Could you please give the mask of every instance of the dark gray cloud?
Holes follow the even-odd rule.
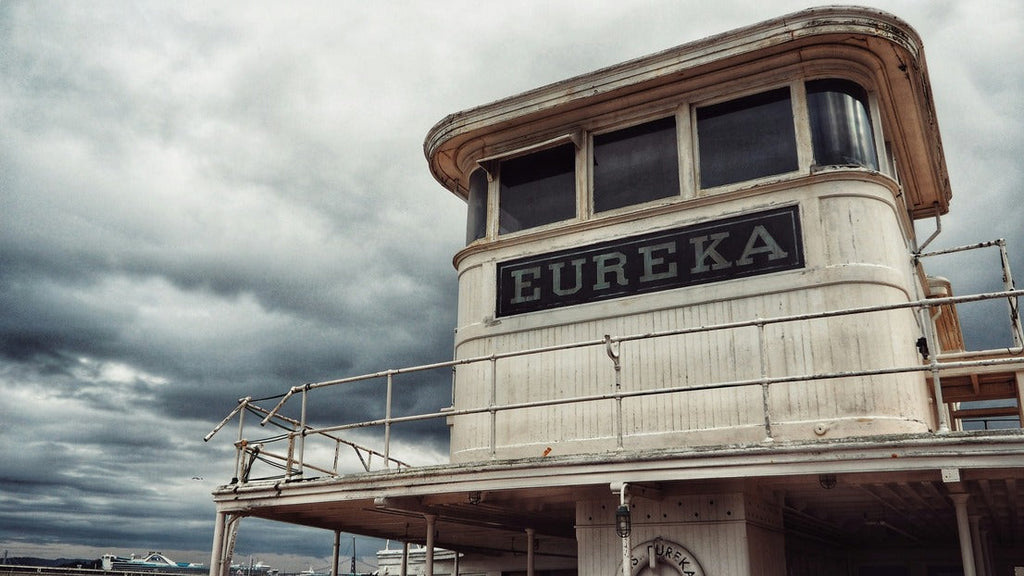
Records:
[[[450,258],[463,241],[463,204],[431,180],[422,156],[421,140],[433,123],[450,113],[544,84],[805,7],[797,0],[763,4],[664,0],[641,6],[618,2],[415,3],[183,4],[174,2],[74,3],[11,1],[0,3],[0,395],[0,543],[14,554],[72,555],[160,548],[206,562],[214,525],[209,491],[232,475],[230,440],[201,440],[242,396],[274,396],[294,385],[450,358],[457,285]],[[1017,201],[1024,141],[1019,49],[1024,7],[1011,0],[980,6],[949,0],[925,3],[895,0],[874,3],[910,22],[924,38],[955,198],[936,249],[1006,236],[1016,270],[1024,278],[1024,203]],[[304,569],[330,555],[331,535],[254,521],[243,527],[237,550]],[[383,382],[319,391],[311,422],[383,415]],[[396,378],[397,414],[433,411],[449,402],[450,370]],[[396,425],[394,454],[429,460],[446,451],[445,426],[437,422]],[[935,264],[962,292],[999,288],[998,272],[989,254]],[[986,346],[1000,343],[1006,313],[996,306],[964,321],[970,339]],[[372,444],[382,440],[371,432],[356,436]],[[367,556],[379,542],[358,544]]]

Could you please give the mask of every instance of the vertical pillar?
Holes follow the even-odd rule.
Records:
[[[426,543],[424,576],[434,576],[434,558],[435,530],[436,516],[431,514],[425,514],[426,524]],[[965,576],[975,576],[972,574],[965,574]]]
[[[356,539],[354,535],[352,537],[352,551],[350,567],[350,574],[355,575],[356,573]]]
[[[409,547],[409,542],[403,542],[403,548],[401,564],[400,569],[400,576],[407,576],[408,565]]]
[[[209,576],[220,576],[224,545],[225,536],[226,514],[222,512],[217,512],[212,547]]]
[[[984,548],[983,555],[986,574],[994,574],[995,572],[993,568],[992,561],[993,556],[992,551],[992,541],[989,535],[989,529],[987,528],[981,530],[983,544]]]
[[[300,428],[301,428],[299,437],[298,454],[297,462],[298,468],[297,475],[302,476],[304,472],[304,441],[306,436],[307,412],[308,386],[307,388],[303,390],[301,399]]]
[[[979,523],[981,518],[979,515],[970,515],[969,518],[972,540],[972,545],[975,556],[975,563],[977,576],[987,576],[986,561],[986,550],[983,541]]]
[[[977,576],[975,568],[975,561],[972,547],[971,530],[967,510],[968,493],[952,493],[950,497],[954,504],[956,514],[963,569],[964,576]]]
[[[534,576],[535,572],[535,552],[534,547],[535,529],[531,528],[526,528],[527,540],[527,576]]]
[[[331,576],[338,576],[339,559],[340,549],[340,531],[336,530],[334,531],[333,554],[331,570]]]

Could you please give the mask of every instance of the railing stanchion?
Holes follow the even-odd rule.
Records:
[[[758,315],[757,320],[758,341],[760,364],[760,373],[762,393],[763,411],[765,434],[765,442],[773,441],[773,437],[770,406],[770,380],[768,375],[767,346],[765,335],[765,324]]]
[[[239,413],[235,466],[236,482],[246,483],[256,459],[278,468],[284,460],[284,481],[303,476],[307,467],[313,472],[338,474],[341,444],[352,446],[361,460],[363,451],[370,456],[363,465],[369,473],[373,457],[383,457],[387,470],[393,462],[400,470],[408,465],[389,456],[392,425],[440,418],[477,420],[488,414],[490,459],[497,459],[497,414],[535,411],[546,407],[595,402],[606,407],[609,400],[615,400],[614,431],[619,451],[624,449],[627,427],[623,401],[661,395],[760,386],[762,391],[763,423],[766,443],[774,440],[771,385],[902,374],[929,375],[932,379],[937,433],[949,433],[956,424],[943,399],[941,375],[962,375],[965,369],[986,368],[1021,374],[1021,355],[1024,344],[1018,301],[1024,291],[1015,289],[1003,240],[914,256],[920,258],[998,245],[1002,261],[1004,290],[963,296],[940,296],[909,301],[769,317],[707,325],[690,326],[563,343],[520,350],[500,352],[432,364],[397,369],[292,387],[269,412],[251,398],[244,398],[203,440],[207,441]],[[766,327],[770,326],[897,310],[913,310],[919,317],[924,338],[918,344],[923,358],[914,357],[908,366],[860,367],[856,370],[794,373],[788,368],[773,376],[772,353]],[[628,391],[623,388],[621,362],[621,343],[695,334],[741,330],[756,328],[760,373],[754,378],[752,367],[738,372],[746,378],[727,381],[691,382],[664,382],[661,387],[633,386]],[[516,402],[498,398],[498,361],[604,346],[613,364],[615,388],[595,390],[589,394],[527,400]],[[481,366],[489,362],[489,398],[471,407],[456,409],[453,384],[452,406],[436,412],[395,417],[393,413],[393,380],[395,375],[465,365]],[[1014,347],[974,351],[943,352],[932,314],[937,308],[995,299],[1009,301]],[[385,418],[314,428],[306,422],[310,390],[375,379],[387,377]],[[383,454],[335,436],[339,431],[384,426],[384,447]],[[307,434],[336,441],[333,468],[320,465],[316,454],[310,464],[304,461],[304,445]],[[245,411],[263,418],[260,425],[271,423],[287,431],[269,438],[245,440]],[[301,392],[301,417],[297,420],[278,413],[288,399]],[[287,441],[287,456],[263,446]],[[753,424],[745,419],[743,425]]]
[[[236,453],[235,473],[233,477],[236,481],[242,477],[242,468],[247,444],[244,439],[244,417],[246,410],[243,408],[239,413],[238,441]],[[248,404],[249,398],[247,398],[242,401],[243,406]]]
[[[1009,308],[1012,336],[1015,349],[1024,345],[1024,330],[1021,325],[1021,320],[1019,312],[1019,299],[1015,296],[1011,296],[1007,298]],[[1005,240],[1001,239],[997,242],[1000,250],[1001,263],[1003,272],[1004,289],[1008,292],[1013,292],[1015,288],[1010,266]]]
[[[307,406],[309,389],[307,385],[302,389],[299,441],[297,455],[297,475],[302,476],[304,472],[304,448],[307,429]]]
[[[923,319],[921,323],[924,329],[924,335],[927,346],[929,366],[933,384],[933,391],[939,423],[937,433],[947,433],[951,431],[950,416],[944,402],[941,381],[938,358],[941,349],[936,337],[934,322],[931,311],[932,307],[926,305],[919,308],[919,314]]]
[[[610,335],[606,334],[604,338],[606,353],[613,363],[614,372],[616,409],[616,425],[617,449],[621,450],[624,446],[623,431],[623,411],[622,406],[623,398],[621,394],[621,373],[620,350],[614,346]]]
[[[333,464],[332,469],[334,475],[337,476],[339,475],[338,470],[338,465],[340,457],[340,453],[342,444],[340,440],[335,440],[335,451]]]
[[[287,435],[288,445],[285,467],[285,482],[289,481],[293,475],[293,470],[295,447],[295,432],[291,432]]]
[[[493,353],[490,357],[490,396],[489,400],[490,426],[490,455],[492,459],[496,457],[496,449],[497,437],[496,428],[496,416],[497,412],[496,407],[497,383],[496,384],[497,376],[497,357]]]
[[[388,371],[386,378],[386,403],[385,412],[384,435],[384,460],[386,469],[390,469],[390,445],[392,408],[393,388],[393,371]]]

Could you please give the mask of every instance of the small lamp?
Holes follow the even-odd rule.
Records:
[[[619,506],[616,510],[615,516],[616,524],[616,534],[621,538],[625,538],[629,536],[631,532],[631,514],[628,506],[624,504]]]

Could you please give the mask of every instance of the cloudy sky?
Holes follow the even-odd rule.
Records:
[[[105,552],[171,551],[176,559],[208,562],[215,515],[209,493],[232,476],[231,432],[201,440],[242,396],[279,394],[292,385],[450,358],[457,285],[450,259],[464,239],[464,205],[431,179],[421,151],[424,134],[444,115],[538,86],[809,6],[807,1],[720,0],[460,2],[76,2],[0,0],[0,549],[13,555],[98,557]],[[1019,277],[1024,278],[1023,60],[1024,4],[1015,1],[904,1],[871,3],[906,19],[923,36],[955,198],[934,248],[1007,237]],[[238,556],[256,555],[286,569],[328,565],[332,534],[245,520],[238,542]],[[435,377],[401,391],[402,410],[434,410],[448,402],[444,377]],[[446,450],[442,429],[416,429],[420,442],[399,455],[417,463],[435,459]],[[962,286],[999,288],[990,256],[984,272],[972,262],[945,268]],[[330,410],[368,415],[379,409],[380,396],[353,394]],[[989,345],[986,325],[966,323],[978,341]],[[365,541],[359,551],[370,555],[379,542]]]

